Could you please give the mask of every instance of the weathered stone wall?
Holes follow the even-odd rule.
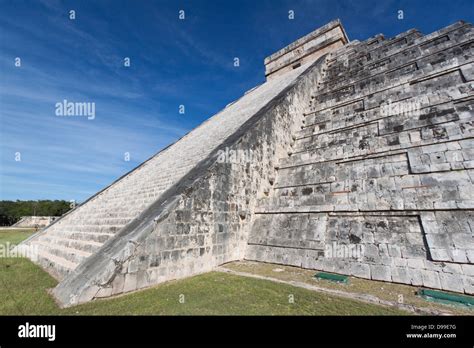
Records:
[[[473,222],[474,196],[474,139],[474,32],[472,25],[460,22],[424,37],[414,29],[389,40],[380,35],[364,42],[351,44],[330,55],[324,78],[320,83],[305,116],[304,125],[295,135],[296,140],[289,154],[280,160],[276,184],[269,197],[261,199],[257,208],[255,222],[250,235],[246,259],[280,263],[386,281],[396,282],[474,294],[474,226]],[[364,252],[357,255],[337,255],[338,251],[358,248]]]
[[[235,134],[220,145],[205,162],[196,167],[193,173],[162,201],[155,202],[147,216],[142,216],[139,225],[124,229],[112,240],[105,244],[101,250],[83,263],[53,291],[56,296],[65,306],[146,287],[165,281],[208,271],[225,262],[242,259],[245,254],[251,217],[258,197],[267,194],[274,182],[276,160],[285,154],[292,140],[291,136],[302,124],[303,108],[309,101],[311,88],[316,85],[322,63],[322,59],[301,76],[241,127]],[[251,157],[237,163],[230,157],[222,161],[222,154],[233,152],[251,154]]]

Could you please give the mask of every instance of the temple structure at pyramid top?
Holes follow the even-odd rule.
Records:
[[[342,25],[339,18],[317,29],[267,57],[264,62],[265,66],[265,75],[268,80],[297,68],[309,62],[313,62],[323,55],[328,53],[348,43],[348,38]]]
[[[474,295],[474,30],[471,24],[460,21],[425,36],[414,28],[387,40],[382,34],[363,41],[349,41],[339,20],[335,20],[285,47],[265,59],[266,82],[248,92],[173,144],[164,149],[19,246],[35,261],[60,281],[52,293],[60,304],[68,306],[148,287],[167,281],[213,270],[223,263],[243,259],[289,265],[369,279]]]

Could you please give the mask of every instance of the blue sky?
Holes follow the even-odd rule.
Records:
[[[82,201],[204,121],[251,88],[264,81],[263,58],[335,18],[341,19],[350,39],[363,40],[382,32],[388,37],[416,27],[426,34],[462,19],[474,22],[474,0],[429,1],[421,0],[394,1],[334,0],[294,1],[274,0],[193,0],[189,1],[119,0],[43,1],[0,0],[0,199],[61,199]],[[55,104],[64,100],[95,103],[96,115],[93,121],[83,117],[59,117],[55,115]],[[404,20],[397,20],[398,9],[404,10]],[[131,59],[130,67],[122,66],[125,56]],[[288,20],[288,10],[295,11],[295,20]],[[69,10],[75,10],[76,20],[69,20]],[[185,21],[178,18],[179,10],[185,10]],[[15,67],[15,57],[21,58],[21,67]],[[240,58],[240,67],[234,67],[234,57]],[[179,105],[185,105],[185,114],[178,113]],[[130,153],[130,161],[125,160],[125,152]],[[17,153],[21,155],[21,161],[14,160]]]

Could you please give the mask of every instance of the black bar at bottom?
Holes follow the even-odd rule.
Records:
[[[80,316],[57,317],[53,316],[0,316],[0,344],[2,348],[19,345],[23,346],[27,345],[84,344],[112,345],[125,344],[135,346],[142,344],[217,344],[222,345],[234,343],[251,344],[329,344],[385,344],[448,345],[463,345],[472,347],[474,332],[474,321],[472,316],[452,316],[447,317],[431,316],[394,316],[334,317],[330,316],[318,317],[245,317],[231,316],[227,317],[207,316],[203,317],[177,316],[172,317],[154,316],[87,317]],[[19,338],[19,327],[27,323],[37,325],[55,325],[55,334],[54,341],[49,341],[47,337],[39,338]]]

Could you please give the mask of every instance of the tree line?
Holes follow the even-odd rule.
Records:
[[[62,200],[40,200],[36,201],[32,200],[24,201],[16,200],[18,201],[4,201],[0,201],[0,226],[10,226],[17,222],[24,216],[60,216],[62,215],[71,209],[70,202]]]

